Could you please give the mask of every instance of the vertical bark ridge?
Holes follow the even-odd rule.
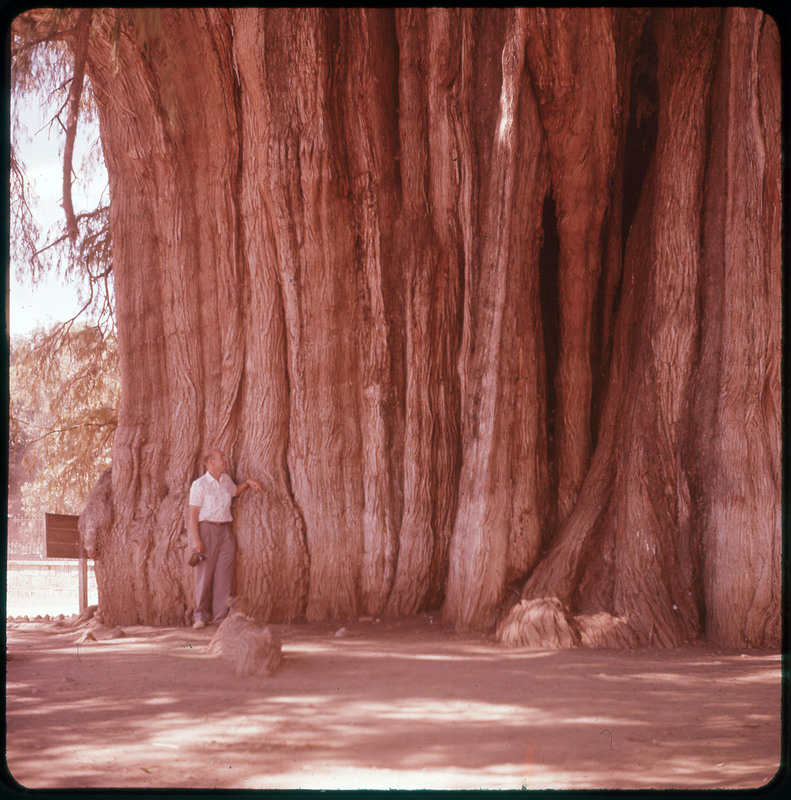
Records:
[[[168,279],[160,265],[166,260],[161,242],[155,233],[161,213],[157,197],[143,190],[152,164],[160,164],[168,146],[161,116],[155,114],[138,121],[129,106],[156,107],[156,92],[148,65],[136,54],[129,30],[123,27],[119,43],[119,61],[129,68],[107,78],[127,103],[110,103],[113,112],[127,124],[117,126],[105,117],[101,123],[107,139],[108,163],[112,173],[110,195],[117,199],[111,210],[111,223],[120,240],[114,249],[114,262],[117,267],[116,286],[122,296],[117,299],[122,396],[114,455],[117,465],[113,487],[114,527],[102,543],[97,575],[109,618],[128,623],[143,619],[180,617],[177,600],[163,611],[149,572],[150,557],[160,534],[158,515],[160,503],[168,491],[163,478],[167,457],[162,443],[168,440],[172,406],[167,374],[167,358],[164,348],[166,324],[159,301]],[[107,64],[106,59],[92,49],[88,63]],[[126,237],[122,234],[129,223],[141,225],[137,234]],[[140,280],[150,291],[141,293],[135,288]],[[134,264],[139,274],[124,266]],[[102,39],[93,37],[92,48]],[[176,598],[184,594],[176,587]]]
[[[246,284],[246,269],[244,251],[239,240],[239,169],[243,139],[238,120],[238,100],[233,67],[231,34],[223,11],[204,10],[204,18],[195,15],[198,28],[206,27],[206,48],[212,57],[213,79],[207,83],[212,89],[203,93],[203,103],[219,113],[206,116],[201,122],[208,151],[208,163],[201,171],[206,174],[206,188],[215,193],[208,198],[212,207],[219,211],[214,220],[205,220],[205,215],[198,213],[199,220],[207,222],[216,229],[207,233],[217,251],[216,264],[218,289],[217,298],[222,325],[220,402],[216,440],[232,454],[239,427],[237,418],[245,355],[245,306],[243,300],[243,290]]]
[[[531,35],[528,40],[527,58],[538,96],[542,125],[546,133],[560,244],[559,267],[560,328],[559,359],[556,371],[556,452],[558,476],[558,523],[562,523],[571,511],[591,458],[591,407],[592,387],[591,356],[593,309],[601,267],[604,215],[609,202],[609,180],[612,176],[616,146],[614,98],[617,94],[616,52],[613,37],[613,9],[535,9],[531,11]]]
[[[696,486],[701,515],[706,634],[714,642],[735,647],[778,645],[780,637],[780,495],[778,439],[775,434],[779,427],[780,255],[779,88],[777,31],[772,21],[753,9],[727,9],[725,16],[722,56],[718,68],[708,180],[712,188],[706,210],[702,347],[695,407],[703,422],[698,427]]]
[[[639,340],[644,343],[638,368],[640,403],[633,418],[629,457],[623,460],[618,480],[625,480],[624,488],[615,492],[627,501],[621,526],[614,533],[617,568],[613,585],[613,608],[617,616],[626,617],[640,641],[672,646],[697,635],[700,629],[699,606],[695,590],[697,575],[686,464],[684,460],[689,414],[690,379],[696,354],[699,321],[696,305],[700,250],[708,104],[715,46],[719,33],[719,12],[660,13],[657,20],[660,84],[669,90],[660,97],[656,159],[652,176],[652,206],[666,210],[647,234],[650,270],[649,304]],[[640,594],[627,587],[629,574],[647,576]],[[670,163],[685,165],[682,173],[669,168]]]
[[[486,229],[493,233],[482,245],[480,257],[481,282],[473,302],[478,306],[464,325],[473,325],[465,378],[463,458],[459,482],[458,510],[451,542],[447,594],[442,616],[460,630],[492,625],[509,571],[509,546],[512,542],[513,505],[515,501],[511,460],[512,448],[518,447],[519,419],[514,412],[523,410],[515,398],[519,374],[511,349],[502,347],[507,324],[516,324],[512,303],[519,305],[529,298],[535,315],[537,304],[538,211],[542,196],[540,176],[541,137],[532,93],[523,89],[525,43],[529,31],[525,11],[514,11],[508,22],[502,53],[502,90],[492,145],[491,168],[482,197]],[[536,431],[530,431],[529,444],[537,445]],[[536,334],[536,321],[525,332]],[[535,340],[527,339],[524,346],[529,349]],[[533,380],[538,373],[538,364],[534,362]],[[528,491],[535,493],[535,486],[527,486]],[[522,235],[509,235],[515,229]]]
[[[401,260],[404,277],[405,380],[403,510],[398,540],[398,551],[393,585],[387,604],[387,614],[415,613],[423,601],[428,587],[434,535],[431,524],[432,506],[429,466],[431,462],[431,410],[426,390],[430,384],[430,344],[428,328],[429,277],[435,270],[440,257],[439,248],[432,235],[428,197],[429,168],[427,98],[428,49],[426,25],[427,10],[410,9],[396,11],[396,21],[399,50],[399,106],[400,168],[402,205],[395,225],[394,258]]]
[[[346,113],[339,114],[339,130],[350,180],[350,210],[355,246],[355,258],[361,271],[357,291],[363,331],[359,353],[362,375],[357,387],[362,452],[361,469],[363,478],[364,506],[362,519],[363,551],[358,580],[362,607],[367,613],[379,613],[383,610],[394,576],[399,521],[393,499],[392,474],[387,453],[392,441],[387,422],[391,373],[391,324],[385,298],[387,275],[392,268],[392,221],[396,204],[395,187],[397,139],[384,124],[380,110],[383,93],[394,101],[397,64],[385,38],[392,28],[392,12],[354,10],[341,15],[340,39],[347,45],[347,58],[338,77],[341,92],[336,105]]]
[[[503,474],[497,480],[510,485],[511,505],[505,574],[502,579],[506,586],[528,574],[539,560],[548,522],[551,518],[549,468],[547,457],[546,429],[547,411],[544,389],[545,355],[542,326],[538,261],[541,244],[541,212],[549,181],[545,142],[541,140],[541,148],[523,146],[518,168],[520,176],[516,188],[516,217],[523,222],[514,225],[510,247],[514,255],[514,275],[510,276],[501,346],[505,355],[501,378],[504,387],[503,410],[498,416],[502,429],[498,434],[499,445],[508,453],[508,460],[502,463]],[[520,89],[519,126],[525,135],[540,140],[536,99],[529,81],[522,79]],[[508,425],[509,405],[513,417]]]
[[[615,104],[616,154],[610,179],[610,196],[604,224],[604,238],[601,271],[597,296],[593,312],[593,339],[591,357],[593,377],[591,410],[592,446],[596,447],[608,377],[609,363],[612,356],[614,330],[623,271],[624,243],[629,230],[624,215],[626,202],[631,202],[632,197],[625,199],[624,182],[627,160],[629,173],[638,172],[641,165],[636,164],[632,154],[634,150],[648,150],[647,135],[636,141],[634,131],[647,126],[644,113],[640,117],[640,124],[633,118],[632,107],[644,102],[642,97],[635,97],[631,85],[637,70],[634,63],[638,47],[642,47],[648,12],[618,9],[613,16],[616,53],[617,88],[613,100]]]
[[[257,179],[265,168],[261,145],[265,140],[266,122],[262,115],[260,99],[264,90],[264,72],[260,60],[253,57],[264,34],[259,15],[248,9],[232,12],[233,65],[238,78],[242,141],[246,142],[241,154],[239,211],[242,221],[242,249],[245,254],[245,325],[246,339],[243,388],[240,405],[241,440],[238,447],[237,478],[255,477],[265,488],[262,496],[248,491],[237,503],[235,515],[239,557],[237,561],[237,591],[245,596],[263,619],[296,619],[304,613],[307,595],[308,567],[304,520],[293,498],[287,464],[289,417],[289,397],[284,306],[278,271],[278,253],[271,209]]]
[[[161,169],[161,216],[171,215],[176,223],[165,240],[166,261],[173,265],[163,285],[167,374],[174,400],[167,455],[176,488],[160,506],[152,558],[154,593],[167,592],[170,581],[163,579],[162,571],[185,574],[183,552],[174,548],[183,533],[187,485],[183,482],[184,469],[193,466],[195,478],[204,466],[196,460],[196,444],[202,450],[213,444],[232,452],[235,409],[237,403],[243,359],[241,285],[237,243],[235,200],[226,191],[234,183],[238,164],[238,138],[229,65],[230,42],[226,28],[217,28],[216,20],[198,11],[182,18],[163,11],[163,39],[157,44],[167,51],[162,57],[171,70],[163,73],[158,90],[164,123],[170,133],[167,140],[169,155]],[[190,421],[199,419],[194,407],[183,408],[193,400],[194,385],[184,371],[194,372],[195,356],[203,360],[201,397],[207,399],[200,415],[201,426],[197,436],[188,436],[181,410],[187,410]],[[203,54],[203,71],[173,87],[171,75],[190,72],[187,64],[197,51]],[[205,108],[220,110],[209,123]],[[206,201],[215,211],[210,216],[202,211]]]
[[[304,515],[311,567],[307,614],[310,619],[353,616],[360,604],[357,580],[363,548],[363,478],[355,467],[363,447],[359,424],[359,401],[352,389],[361,377],[357,339],[359,309],[355,303],[357,279],[347,173],[341,168],[340,134],[333,113],[333,87],[329,78],[343,73],[346,50],[339,46],[337,24],[324,11],[268,12],[267,74],[270,128],[269,190],[272,195],[279,241],[281,284],[284,288],[292,411],[288,459],[295,497]],[[288,15],[288,25],[282,26],[283,14]]]
[[[455,362],[459,332],[459,310],[463,251],[457,210],[461,179],[463,150],[458,131],[461,58],[458,11],[434,9],[398,12],[401,110],[399,121],[401,138],[402,209],[397,223],[396,248],[406,266],[407,282],[405,301],[406,379],[404,446],[404,512],[400,531],[398,560],[393,589],[388,602],[388,613],[413,613],[423,607],[437,608],[441,601],[455,505],[459,455],[458,440],[459,393]]]
[[[464,251],[459,213],[462,190],[463,149],[466,144],[458,123],[462,113],[464,70],[461,33],[463,23],[459,10],[431,9],[427,19],[428,32],[431,39],[428,51],[428,132],[429,175],[428,198],[432,230],[440,251],[437,268],[430,276],[430,302],[427,321],[432,366],[428,384],[423,391],[428,395],[431,417],[429,470],[433,503],[431,526],[434,536],[433,551],[428,573],[429,583],[425,598],[425,608],[439,608],[444,597],[443,587],[447,576],[449,549],[457,503],[457,492],[461,453],[459,441],[460,423],[460,395],[456,363],[461,331],[461,298]]]
[[[696,309],[705,153],[702,143],[707,129],[707,102],[719,25],[719,12],[696,11],[658,14],[661,84],[669,89],[660,99],[659,139],[655,158],[638,209],[626,255],[624,295],[620,308],[610,393],[607,398],[598,447],[575,508],[546,557],[528,579],[522,596],[527,601],[556,596],[567,608],[586,613],[601,611],[611,615],[611,628],[625,621],[636,642],[670,647],[696,635],[700,629],[694,532],[685,453],[688,447],[690,377],[697,354],[698,318]],[[524,602],[505,615],[497,632],[505,640],[533,639],[534,608]],[[670,164],[684,163],[684,171],[668,168]],[[654,208],[664,209],[661,218],[654,217]]]

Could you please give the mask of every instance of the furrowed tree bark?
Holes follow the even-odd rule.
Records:
[[[717,27],[716,15],[686,17],[679,12],[657,18],[660,84],[670,90],[660,99],[658,140],[656,154],[627,247],[625,281],[613,369],[597,455],[577,505],[546,557],[529,578],[523,593],[524,600],[500,623],[499,636],[512,641],[532,640],[530,629],[534,608],[525,601],[555,596],[565,605],[581,612],[603,611],[626,621],[639,642],[671,646],[697,633],[699,622],[690,526],[689,490],[681,461],[688,378],[694,354],[696,322],[695,305],[701,194],[705,153],[699,146],[707,124],[706,94]],[[651,215],[654,207],[664,210],[659,220]]]
[[[695,471],[710,493],[708,503],[717,507],[728,494],[703,476],[701,465],[711,470],[710,450],[693,431],[692,401],[695,369],[716,354],[716,344],[700,332],[723,315],[702,319],[699,305],[700,283],[707,257],[719,264],[716,252],[700,253],[704,191],[722,168],[716,161],[707,174],[706,134],[711,128],[706,103],[720,31],[719,12],[662,12],[656,19],[660,85],[659,138],[651,171],[630,236],[609,394],[605,406],[599,446],[576,507],[546,557],[528,579],[521,602],[500,623],[498,635],[507,642],[541,641],[534,628],[543,621],[542,597],[558,597],[566,607],[566,620],[575,635],[568,642],[674,645],[700,634],[703,614],[712,604],[701,593],[701,571],[716,552],[711,543],[701,540],[691,493]],[[762,549],[764,573],[739,600],[745,611],[756,602],[749,592],[768,598],[774,586],[770,570],[780,568],[769,534]],[[772,525],[780,508],[776,494],[749,509]],[[701,370],[697,390],[710,402],[721,393],[707,382],[712,367]],[[723,37],[737,42],[749,25],[726,26]],[[708,635],[722,644],[739,642],[737,635],[716,633],[709,622]],[[779,260],[771,266],[752,256],[762,274],[779,276]],[[778,642],[779,627],[771,623],[760,628],[767,641]],[[743,391],[743,375],[713,385],[732,385],[735,392]],[[739,227],[720,215],[717,222],[738,235]],[[760,337],[747,332],[747,341],[768,341],[770,324]],[[772,392],[771,370],[763,369],[767,398]],[[724,602],[713,603],[722,615],[731,615]],[[770,457],[758,474],[771,475]],[[741,70],[738,79],[742,86],[751,70]],[[757,184],[772,177],[758,170]],[[768,600],[766,606],[779,611],[779,602]],[[774,119],[766,127],[773,133],[779,129]],[[762,484],[777,490],[778,484],[766,479]],[[708,297],[721,290],[709,284]],[[735,471],[747,477],[743,462]],[[718,197],[715,184],[706,196]],[[731,580],[738,572],[730,561]],[[770,415],[768,427],[778,430]],[[708,578],[709,593],[716,579]],[[568,608],[578,613],[572,620]]]
[[[237,587],[265,619],[291,619],[302,614],[306,605],[309,567],[304,520],[295,501],[287,464],[289,409],[289,387],[283,290],[277,268],[277,249],[271,212],[258,182],[251,178],[264,170],[263,153],[254,144],[266,130],[256,98],[262,90],[263,77],[260,62],[249,55],[256,52],[262,31],[240,11],[241,17],[234,25],[232,55],[236,78],[235,93],[242,140],[238,190],[241,197],[240,217],[242,250],[247,269],[243,299],[246,314],[245,381],[242,396],[242,429],[245,433],[239,455],[239,468],[243,475],[257,478],[265,488],[263,508],[249,504],[236,511],[236,536],[244,557],[237,559]],[[292,579],[291,591],[284,593],[277,576],[286,574]]]
[[[332,21],[320,10],[293,13],[279,10],[266,20],[264,32],[266,39],[263,107],[267,120],[265,188],[271,204],[278,254],[277,263],[283,288],[290,394],[290,420],[288,462],[296,500],[304,516],[311,559],[307,607],[308,618],[353,616],[358,610],[356,579],[362,545],[361,523],[363,504],[361,473],[348,467],[357,462],[361,444],[355,391],[360,367],[354,334],[358,326],[353,299],[355,273],[346,176],[340,169],[340,156],[329,84],[330,71],[341,67],[328,29]]]
[[[646,101],[645,95],[640,90],[649,72],[645,62],[651,61],[648,46],[654,39],[645,32],[650,21],[647,10],[638,11],[619,9],[614,12],[613,22],[616,56],[617,86],[615,97],[615,125],[616,147],[612,174],[609,180],[611,189],[609,205],[605,217],[602,262],[598,293],[594,305],[594,318],[592,336],[591,369],[593,376],[591,410],[591,431],[593,446],[597,443],[603,403],[609,379],[607,370],[611,361],[616,313],[620,299],[625,243],[636,204],[630,187],[643,180],[646,167],[639,157],[651,152],[655,143],[650,141],[649,122],[653,117],[648,113],[636,115],[629,112]],[[627,160],[629,164],[627,183],[626,166]],[[627,152],[627,138],[630,146]]]
[[[527,571],[535,561],[542,541],[540,528],[547,505],[544,461],[541,394],[538,390],[543,368],[540,347],[537,268],[541,200],[546,190],[546,170],[542,162],[542,140],[535,99],[523,69],[528,22],[525,10],[509,12],[502,29],[501,92],[493,130],[486,139],[493,144],[480,179],[480,226],[491,233],[470,256],[469,282],[470,300],[465,310],[463,347],[459,367],[463,380],[462,419],[463,460],[459,482],[459,501],[451,548],[447,598],[442,615],[459,629],[486,628],[492,624],[507,581]]]
[[[201,450],[213,441],[230,450],[234,443],[243,352],[234,203],[224,192],[237,171],[236,118],[227,100],[232,96],[227,67],[227,46],[219,51],[200,15],[178,19],[163,16],[163,38],[149,43],[148,56],[139,52],[130,29],[122,29],[117,48],[126,68],[94,84],[107,92],[101,119],[112,195],[111,225],[120,233],[114,251],[122,392],[114,454],[113,488],[114,526],[104,548],[101,571],[109,617],[127,623],[136,619],[169,622],[183,620],[190,604],[182,534],[187,492],[184,477],[198,473]],[[150,65],[154,58],[182,77],[179,99],[160,90],[160,75]],[[197,109],[207,101],[220,109],[210,136]],[[200,75],[185,69],[185,61],[199,53],[205,69]],[[201,202],[211,205],[212,215],[201,213]]]
[[[354,181],[355,254],[362,265],[361,311],[369,333],[360,342],[363,373],[357,387],[361,411],[363,488],[365,500],[363,515],[363,551],[359,577],[361,607],[368,613],[382,613],[394,578],[402,504],[402,481],[400,473],[403,421],[395,376],[401,374],[403,345],[400,327],[401,301],[397,288],[400,276],[394,251],[394,222],[398,205],[397,164],[398,143],[394,112],[397,102],[397,51],[393,41],[394,19],[390,11],[368,10],[349,14],[344,26],[344,39],[361,43],[351,51],[357,56],[350,66],[343,96],[338,102],[357,113],[344,120],[349,169]]]
[[[542,126],[546,134],[553,193],[555,197],[560,248],[558,265],[559,353],[556,369],[556,396],[557,522],[561,525],[571,511],[590,460],[592,376],[591,359],[593,314],[603,255],[603,226],[610,193],[608,181],[612,176],[616,142],[615,111],[618,93],[613,16],[612,9],[535,9],[531,11],[531,35],[527,41],[527,59],[538,97]]]
[[[261,620],[323,619],[436,610],[457,630],[495,630],[502,642],[554,646],[672,646],[703,635],[723,646],[777,646],[780,627],[779,518],[780,62],[777,28],[762,12],[746,9],[94,9],[85,69],[94,89],[108,174],[122,392],[112,469],[85,509],[84,535],[96,544],[100,605],[107,624],[188,622],[193,601],[184,522],[189,489],[209,445],[225,448],[237,479],[259,478],[265,492],[244,494],[233,508],[239,550],[236,588]],[[72,31],[78,10],[62,17]]]
[[[695,399],[698,464],[694,490],[702,512],[700,522],[706,637],[729,647],[780,645],[781,525],[779,428],[780,424],[781,253],[780,248],[780,128],[779,37],[773,21],[745,9],[728,9],[725,14],[722,55],[715,84],[711,147],[710,192],[707,198],[703,233],[706,253],[702,266],[702,351],[706,356],[698,364]]]
[[[404,281],[405,374],[403,476],[404,507],[400,530],[397,566],[387,608],[389,614],[415,613],[425,605],[436,607],[442,598],[447,569],[448,548],[455,509],[460,451],[458,434],[459,392],[455,361],[460,331],[461,280],[463,252],[457,208],[462,190],[461,175],[465,167],[464,142],[466,120],[460,102],[469,54],[463,53],[458,28],[469,23],[457,9],[408,9],[395,13],[399,46],[399,160],[401,180],[401,207],[396,223],[395,258],[401,265]]]

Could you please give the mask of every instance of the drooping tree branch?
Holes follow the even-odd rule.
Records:
[[[73,152],[79,114],[79,109],[83,86],[92,14],[92,9],[84,9],[80,14],[76,27],[76,39],[74,65],[74,71],[69,94],[69,106],[64,153],[63,174],[63,208],[66,215],[67,229],[70,241],[75,243],[78,232],[77,221],[74,213],[71,189],[71,177]]]
[[[82,420],[77,423],[63,427],[54,428],[46,427],[22,420],[16,417],[12,417],[13,421],[19,424],[23,424],[30,428],[36,428],[47,432],[40,436],[29,441],[27,445],[32,445],[44,440],[50,436],[66,433],[77,430],[82,430],[88,428],[108,428],[113,432],[117,426],[117,420],[113,419],[107,421],[97,422],[86,421]]]
[[[107,214],[109,210],[109,206],[102,206],[91,211],[79,214],[74,216],[75,223],[85,220],[92,220],[103,214]],[[68,233],[60,236],[39,249],[35,250],[34,255],[38,256],[49,250],[62,244],[69,234]],[[103,226],[96,234],[86,237],[86,241],[93,242],[100,236],[109,233],[109,223]],[[94,280],[112,272],[112,266],[110,265],[107,270],[95,276],[89,271],[90,278]]]

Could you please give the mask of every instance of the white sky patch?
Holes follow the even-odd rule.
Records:
[[[28,130],[17,137],[18,151],[30,184],[32,210],[45,236],[52,236],[58,226],[64,226],[64,213],[62,207],[62,161],[63,133],[56,121],[52,127],[48,125],[55,108],[41,104],[38,97],[29,97],[22,103],[20,118]],[[8,270],[8,320],[10,337],[25,336],[38,327],[45,327],[68,320],[77,314],[83,305],[80,301],[77,286],[57,275],[47,276],[32,286],[29,276],[18,277],[19,265],[12,261]],[[86,179],[81,168],[84,157],[97,134],[96,126],[81,119],[78,128],[73,160],[74,170],[78,175],[73,184],[73,200],[76,213],[96,207],[108,181],[103,165],[92,178]],[[14,230],[9,230],[10,236],[14,237]]]
[[[55,277],[48,278],[34,288],[28,279],[22,283],[13,277],[10,283],[9,310],[9,328],[11,337],[27,335],[38,327],[48,327],[57,322],[62,322],[71,318],[79,311],[82,306],[78,299],[76,287]]]

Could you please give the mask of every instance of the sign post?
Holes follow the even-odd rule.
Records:
[[[79,516],[45,513],[46,541],[46,558],[66,558],[79,560],[79,611],[82,612],[88,605],[87,597],[88,591],[87,558],[80,541],[78,526]]]

